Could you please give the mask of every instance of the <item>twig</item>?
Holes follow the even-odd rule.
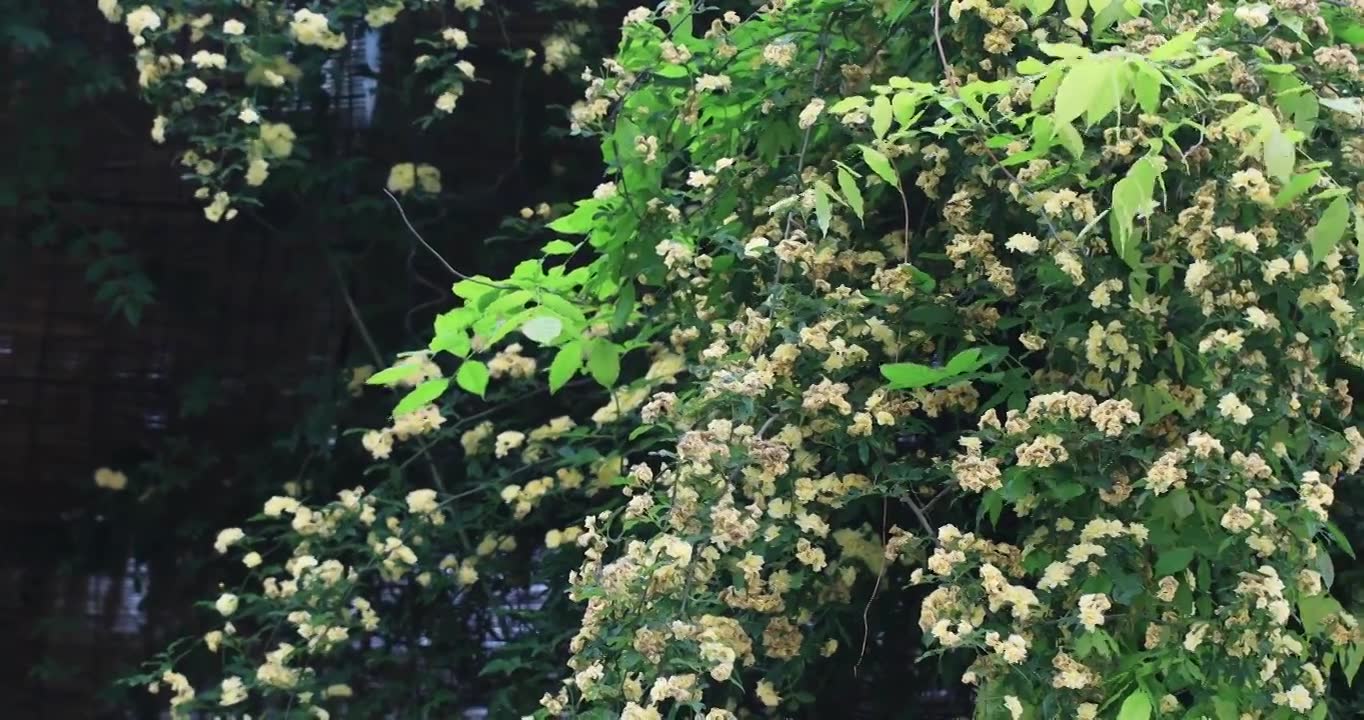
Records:
[[[909,506],[927,535],[930,539],[936,537],[937,533],[928,519],[923,508],[918,505],[912,497],[906,495],[903,499]]]
[[[941,499],[949,494],[950,487],[939,492],[922,507],[922,510],[926,513]]]
[[[861,646],[857,660],[854,665],[853,674],[856,678],[865,655],[869,637],[869,611],[878,594],[886,572],[886,568],[890,561],[883,551],[881,562],[873,589],[864,607],[862,615],[864,630]],[[882,522],[881,538],[883,550],[886,544],[888,505],[888,499],[883,495]]]
[[[504,289],[501,285],[464,274],[456,269],[437,251],[430,245],[411,223],[401,203],[395,195],[386,188],[382,191],[390,198],[396,207],[404,224],[414,238],[444,266],[448,272],[457,278],[499,289]]]

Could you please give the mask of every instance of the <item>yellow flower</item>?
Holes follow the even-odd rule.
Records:
[[[403,194],[409,191],[415,186],[416,180],[415,167],[413,163],[401,163],[391,167],[386,186],[390,192],[397,194]]]
[[[126,475],[122,472],[103,467],[96,470],[94,474],[94,481],[96,486],[102,488],[116,491],[120,491],[126,488],[128,480]]]

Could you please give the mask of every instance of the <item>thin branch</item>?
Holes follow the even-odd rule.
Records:
[[[910,508],[916,517],[920,525],[925,531],[930,539],[935,538],[938,534],[928,519],[924,509],[911,497],[907,495],[902,498]]]
[[[885,575],[886,569],[890,562],[883,551],[882,560],[873,589],[864,607],[862,615],[864,633],[858,657],[853,669],[853,674],[856,678],[865,655],[869,638],[869,611],[878,594]],[[886,544],[888,505],[888,499],[883,495],[882,522],[881,538],[883,549]]]
[[[395,195],[386,188],[382,191],[390,198],[396,207],[404,224],[414,238],[444,266],[448,272],[459,279],[477,283],[498,289],[504,289],[501,285],[467,275],[457,270],[437,251],[430,245],[413,225],[406,214],[402,204]]]

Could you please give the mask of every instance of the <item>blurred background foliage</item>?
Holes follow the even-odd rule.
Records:
[[[594,30],[580,41],[586,58],[610,48],[624,8],[574,9],[561,2],[489,3],[488,22],[470,29],[481,77],[455,114],[423,129],[414,123],[431,102],[405,75],[418,27],[388,27],[376,68],[356,64],[356,75],[373,77],[355,96],[332,96],[316,85],[289,120],[309,153],[307,172],[273,178],[262,208],[221,226],[209,226],[179,175],[171,149],[148,140],[152,112],[137,98],[128,33],[100,17],[93,0],[0,0],[0,73],[5,89],[0,125],[8,139],[0,175],[0,411],[6,545],[0,552],[0,606],[7,652],[0,687],[7,717],[156,717],[165,703],[140,691],[110,690],[111,682],[175,638],[204,630],[193,602],[233,578],[238,569],[206,552],[219,528],[242,523],[265,498],[288,491],[319,498],[359,483],[370,460],[344,428],[382,426],[393,401],[383,394],[355,392],[355,369],[389,363],[396,352],[423,345],[434,314],[449,308],[451,279],[437,260],[416,245],[381,189],[392,164],[420,159],[442,169],[443,193],[405,208],[440,255],[467,273],[502,274],[541,243],[542,215],[523,220],[520,208],[547,203],[556,208],[592,190],[601,175],[596,148],[566,134],[565,110],[582,92],[575,72],[549,73],[506,56],[518,48],[536,48],[564,22],[587,22]],[[451,649],[451,665],[473,679],[485,661],[477,646]],[[92,472],[102,466],[126,472],[129,485],[119,492],[95,486]]]

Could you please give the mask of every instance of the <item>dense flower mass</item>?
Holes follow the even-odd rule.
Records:
[[[1358,622],[1330,593],[1342,540],[1330,520],[1337,491],[1364,463],[1349,381],[1364,364],[1359,285],[1364,153],[1350,140],[1364,123],[1357,55],[1333,36],[1361,24],[1357,3],[1271,5],[998,3],[768,2],[746,17],[672,2],[627,13],[617,56],[586,72],[587,94],[570,111],[574,131],[601,138],[608,176],[596,192],[547,225],[559,238],[505,279],[467,278],[453,288],[462,303],[436,320],[432,343],[367,381],[405,392],[390,426],[361,435],[363,449],[389,466],[426,462],[436,440],[457,437],[464,464],[484,474],[456,494],[436,483],[345,492],[321,505],[281,495],[262,510],[284,544],[267,563],[256,553],[249,588],[213,603],[225,621],[252,607],[286,629],[289,642],[214,640],[238,653],[219,700],[289,695],[321,713],[341,672],[328,655],[390,621],[375,609],[392,587],[466,604],[477,587],[521,587],[502,561],[533,537],[529,574],[580,604],[578,622],[558,649],[568,666],[529,713],[623,718],[792,716],[814,701],[823,676],[888,657],[904,639],[872,624],[873,603],[911,605],[927,647],[972,691],[983,716],[1021,718],[1324,717],[1332,669],[1355,673],[1364,650]],[[453,387],[472,397],[530,382],[564,393],[578,375],[602,388],[597,403],[512,424],[497,412],[446,413]],[[440,191],[434,167],[407,161],[390,169],[390,192]],[[247,154],[285,159],[297,138],[264,120]],[[301,9],[290,29],[300,44],[323,44],[328,17]],[[217,537],[217,552],[268,552],[267,545],[229,528]],[[397,4],[370,9],[369,25],[389,25]],[[458,48],[468,39],[447,29],[438,44]]]

